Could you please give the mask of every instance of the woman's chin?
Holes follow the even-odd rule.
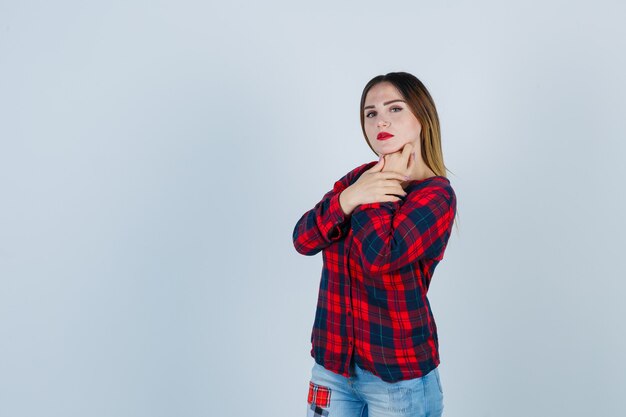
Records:
[[[393,153],[399,151],[403,148],[404,144],[399,145],[396,143],[390,143],[388,144],[382,144],[382,146],[379,146],[378,152],[379,156],[380,154],[384,154],[384,155]]]

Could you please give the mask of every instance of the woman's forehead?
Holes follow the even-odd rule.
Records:
[[[388,82],[381,82],[371,87],[366,96],[365,106],[379,104],[378,102],[382,102],[395,99],[403,99],[402,95],[399,92],[394,85]]]

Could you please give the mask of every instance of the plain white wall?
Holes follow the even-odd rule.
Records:
[[[429,292],[439,331],[446,416],[623,416],[626,373],[624,231],[626,51],[625,6],[619,1],[429,2],[270,2],[128,1],[104,2],[0,1],[0,416],[304,416],[311,364],[310,341],[322,259],[297,254],[291,241],[294,224],[346,171],[375,158],[359,131],[358,105],[362,88],[371,77],[391,71],[409,71],[423,80],[436,101],[442,125],[445,161],[458,198],[458,222]]]

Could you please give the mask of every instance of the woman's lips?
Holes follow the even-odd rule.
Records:
[[[377,140],[386,140],[393,137],[393,135],[389,133],[385,132],[382,132],[377,135]]]

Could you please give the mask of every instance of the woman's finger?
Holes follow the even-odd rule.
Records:
[[[392,189],[399,190],[403,190],[402,183],[395,180],[394,180],[383,181],[382,186],[386,189]]]
[[[410,162],[411,156],[413,152],[413,145],[410,143],[406,143],[408,144],[405,144],[402,150],[401,157],[401,159],[404,163],[400,166],[407,167]]]
[[[399,201],[403,199],[394,195],[386,195],[381,199],[378,201],[385,202],[390,202]]]
[[[413,151],[410,155],[407,170],[408,172],[412,172],[415,162],[415,152]]]
[[[405,174],[400,173],[393,171],[385,171],[387,172],[382,172],[378,173],[379,177],[386,180],[393,179],[401,181],[405,181],[407,179]]]
[[[391,194],[402,195],[406,196],[408,194],[407,193],[399,184],[398,186],[394,186],[386,187],[385,191],[385,194]]]
[[[367,172],[381,172],[384,166],[384,160],[383,156],[381,156],[376,164],[366,171]]]
[[[401,154],[403,158],[408,160],[408,158],[413,151],[413,147],[412,143],[407,143],[403,146],[402,153],[403,154]]]

